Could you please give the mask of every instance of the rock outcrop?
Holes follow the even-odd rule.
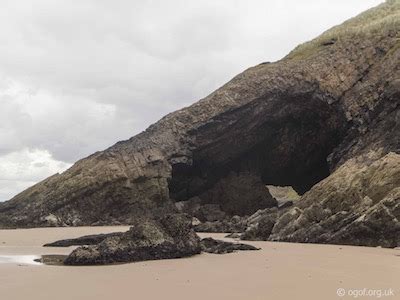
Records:
[[[234,252],[239,251],[247,251],[260,250],[260,249],[251,245],[240,243],[235,243],[227,242],[219,240],[216,240],[212,238],[205,238],[201,240],[201,245],[203,253],[204,252],[215,254],[225,254]]]
[[[219,232],[228,233],[237,233],[242,232],[248,227],[247,217],[234,216],[231,218],[227,218],[219,220],[213,221],[208,221],[195,225],[194,228],[196,232],[202,232],[215,233]]]
[[[96,245],[83,246],[76,249],[65,259],[64,264],[69,265],[93,265],[119,263],[133,262],[138,261],[163,259],[180,258],[195,255],[201,252],[200,238],[196,234],[191,227],[191,217],[184,215],[168,215],[157,221],[149,219],[139,221],[131,227],[129,231],[119,235],[108,237]]]
[[[279,209],[275,208],[260,210],[245,220],[247,228],[239,237],[244,240],[264,240],[298,242],[346,244],[368,246],[397,247],[400,243],[400,154],[390,153],[379,159],[375,159],[376,152],[369,155],[351,159],[341,166],[327,178],[317,184],[309,191],[293,206]]]
[[[345,244],[371,246],[396,247],[400,245],[400,154],[390,153],[377,160],[367,161],[372,157],[361,157],[350,159],[327,178],[316,185],[304,195],[298,205],[287,212],[275,221],[265,239],[283,241]]]
[[[196,204],[195,213],[206,222],[212,208],[218,208],[218,213],[226,219],[236,215],[242,216],[251,215],[258,210],[276,207],[277,203],[264,185],[291,186],[303,197],[285,214],[279,216],[274,224],[264,223],[263,238],[307,242],[347,243],[388,246],[395,246],[399,223],[398,214],[397,180],[391,190],[374,185],[368,172],[381,166],[379,181],[387,175],[387,161],[395,167],[400,151],[400,0],[389,0],[384,3],[326,32],[317,38],[296,48],[283,59],[273,63],[263,63],[247,70],[207,97],[188,107],[168,115],[142,133],[82,160],[64,173],[53,176],[23,192],[7,202],[0,204],[0,227],[69,226],[100,224],[131,223],[141,217],[158,217],[177,210],[174,204],[189,201]],[[357,191],[353,189],[353,172],[345,173],[346,168],[354,171],[362,179]]]
[[[200,239],[192,228],[192,218],[184,214],[170,214],[157,220],[151,219],[142,219],[132,226],[129,231],[116,233],[85,236],[79,238],[57,241],[44,246],[61,247],[84,245],[76,249],[67,257],[56,255],[45,255],[39,261],[48,264],[60,264],[60,260],[64,265],[100,265],[118,263],[125,263],[149,260],[167,259],[187,257],[204,252],[216,254],[224,254],[242,250],[257,250],[259,249],[251,245],[222,241],[209,238]]]
[[[268,239],[272,232],[272,230],[277,220],[283,213],[283,211],[279,211],[277,208],[270,209],[260,210],[251,216],[246,220],[247,226],[243,233],[241,234],[240,238],[243,240],[268,240]]]
[[[60,240],[50,243],[44,244],[43,247],[68,247],[73,246],[90,245],[94,245],[98,244],[104,240],[108,238],[117,237],[121,236],[124,233],[120,232],[114,232],[116,233],[98,234],[92,235],[88,235],[72,239],[66,239]]]

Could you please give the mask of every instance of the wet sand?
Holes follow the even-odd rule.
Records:
[[[251,242],[254,246],[261,247],[261,251],[240,252],[223,255],[203,254],[188,258],[172,260],[154,261],[108,266],[74,267],[37,265],[24,262],[11,261],[0,263],[0,300],[45,300],[49,299],[68,300],[136,299],[140,300],[155,299],[193,300],[236,299],[248,300],[255,299],[355,299],[354,292],[348,290],[363,289],[383,290],[381,299],[400,299],[400,250],[362,247],[260,242]],[[81,228],[53,228],[18,230],[0,230],[0,256],[26,255],[37,256],[44,254],[67,254],[74,248],[44,248],[40,245],[60,239],[76,237],[89,234],[123,231],[128,227],[83,227]],[[339,288],[345,289],[346,296],[340,297],[336,294]],[[392,288],[394,296],[384,296],[385,290]],[[224,234],[201,234],[207,236],[222,238]],[[358,296],[359,299],[377,299],[377,297]]]

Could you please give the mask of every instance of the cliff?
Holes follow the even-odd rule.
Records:
[[[399,156],[400,150],[400,0],[390,0],[324,33],[315,39],[299,46],[280,61],[260,64],[245,71],[207,97],[188,107],[169,114],[140,134],[81,160],[64,173],[55,175],[19,194],[9,201],[0,204],[0,227],[68,226],[123,223],[131,223],[139,216],[156,217],[175,210],[174,202],[195,201],[200,206],[218,207],[226,216],[249,215],[262,208],[274,207],[278,204],[264,185],[291,186],[303,197],[299,200],[298,215],[312,205],[318,205],[325,209],[324,220],[341,212],[350,213],[358,211],[363,199],[370,198],[363,205],[363,212],[376,205],[384,205],[392,221],[399,226],[400,214],[398,197],[393,199],[389,208],[382,201],[396,194],[394,190],[400,186]],[[308,221],[298,227],[281,223],[272,234],[274,239],[301,241],[309,241],[308,237],[299,237],[294,233],[300,229],[306,231],[320,221]],[[378,188],[384,186],[380,192],[370,188],[377,178],[362,182],[353,190],[354,175],[362,176],[377,164],[381,167]],[[330,236],[339,230],[328,224],[326,229]],[[386,174],[386,164],[395,169]],[[345,168],[354,168],[355,172],[346,173]],[[352,186],[338,191],[339,186]],[[390,175],[390,185],[384,177]]]

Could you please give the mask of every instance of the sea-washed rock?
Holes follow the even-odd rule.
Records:
[[[226,233],[243,232],[247,227],[247,218],[245,217],[233,216],[233,217],[229,219],[225,219],[217,221],[211,222],[207,221],[194,226],[195,231],[198,232],[221,233]]]
[[[108,237],[97,245],[79,247],[70,254],[63,262],[67,265],[89,265],[119,263],[161,259],[180,258],[195,255],[201,252],[200,240],[191,227],[191,217],[184,215],[168,215],[157,221],[149,219],[138,222],[131,227],[129,231],[117,236]]]
[[[60,240],[50,243],[45,244],[42,246],[47,247],[66,247],[73,246],[90,245],[94,245],[98,244],[107,238],[112,237],[114,237],[122,235],[122,232],[117,232],[113,233],[103,234],[88,235],[72,239],[68,239]]]
[[[395,247],[400,245],[400,154],[390,153],[379,159],[366,163],[366,158],[361,157],[347,161],[331,175],[307,192],[298,203],[298,207],[293,208],[279,218],[273,228],[270,240],[298,242],[327,243],[369,246]]]
[[[210,253],[221,254],[229,253],[240,250],[257,250],[259,249],[251,245],[236,243],[232,243],[208,238],[200,239],[191,228],[191,216],[179,214],[181,215],[169,215],[157,221],[148,219],[140,222],[131,227],[129,231],[124,233],[105,234],[96,236],[83,237],[75,239],[64,240],[53,243],[53,245],[76,245],[79,243],[92,243],[95,241],[101,241],[95,245],[82,246],[74,250],[69,256],[64,259],[64,264],[69,265],[90,265],[120,263],[148,260],[179,258],[199,254],[201,251]],[[54,264],[53,259],[60,260],[60,256],[44,256],[41,261],[45,263]]]
[[[242,234],[240,233],[234,232],[236,233],[231,233],[225,236],[225,238],[240,239],[240,238]]]
[[[260,250],[260,248],[255,247],[251,245],[239,243],[234,243],[218,240],[212,239],[214,238],[205,238],[201,240],[201,247],[203,252],[211,253],[216,254],[223,254],[230,253],[241,250]]]
[[[259,210],[247,219],[247,226],[245,231],[241,235],[241,240],[268,240],[277,221],[280,217],[286,213],[289,209],[287,206],[282,208],[272,208],[261,210]]]
[[[67,257],[67,255],[42,255],[41,258],[36,259],[33,261],[38,262],[47,265],[52,265],[59,266],[64,265],[64,262]]]

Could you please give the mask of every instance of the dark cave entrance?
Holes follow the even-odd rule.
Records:
[[[327,157],[340,142],[346,129],[346,121],[336,108],[307,94],[302,96],[272,99],[260,99],[236,110],[224,114],[193,132],[195,143],[191,164],[176,164],[172,166],[172,177],[169,183],[170,197],[176,201],[185,201],[195,197],[200,198],[202,203],[220,204],[222,210],[231,214],[246,215],[258,209],[277,205],[266,188],[265,185],[280,186],[291,186],[300,195],[308,191],[311,187],[330,174]]]

